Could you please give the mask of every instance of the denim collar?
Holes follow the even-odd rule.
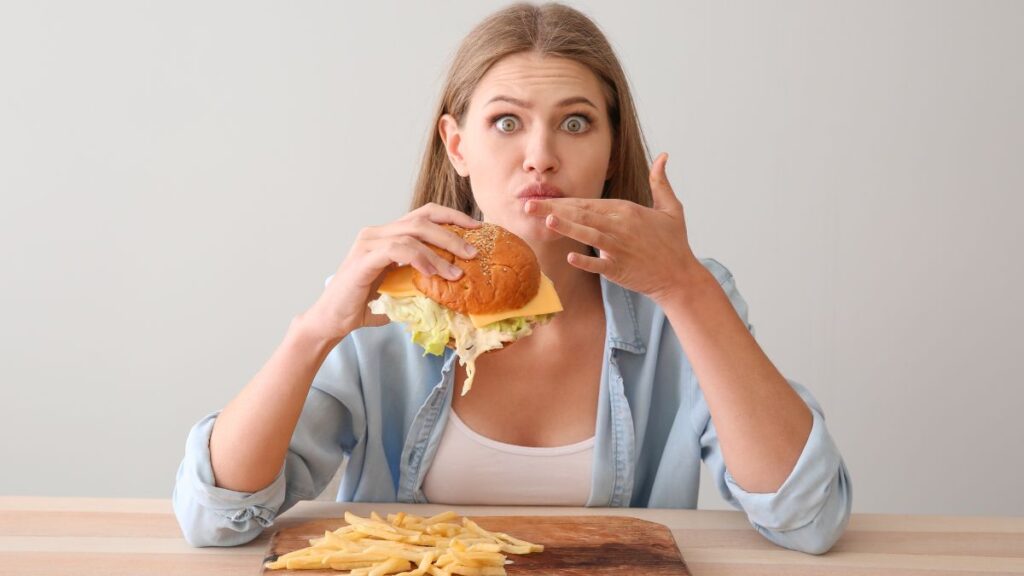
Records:
[[[641,336],[636,309],[636,301],[639,296],[635,292],[628,290],[601,276],[601,283],[606,321],[606,328],[609,347],[637,354],[646,354],[646,345]]]

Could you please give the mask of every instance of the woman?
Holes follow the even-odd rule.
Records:
[[[698,260],[689,249],[683,211],[666,178],[664,153],[648,168],[644,143],[624,74],[606,39],[589,19],[569,7],[514,5],[486,19],[465,39],[451,67],[436,116],[436,132],[426,151],[411,212],[393,223],[364,229],[317,302],[293,320],[282,344],[259,373],[222,412],[209,415],[192,429],[175,488],[174,507],[187,539],[197,546],[247,543],[297,500],[316,498],[348,457],[338,500],[696,508],[701,458],[708,464],[724,497],[745,512],[758,531],[781,546],[814,553],[826,552],[842,532],[850,512],[850,486],[845,466],[825,427],[821,410],[807,391],[781,376],[751,336],[743,301],[729,272],[714,260]],[[474,392],[464,397],[451,392],[465,377],[452,354],[424,357],[400,327],[366,309],[383,274],[398,262],[453,279],[462,274],[427,248],[430,243],[471,259],[472,247],[440,224],[479,227],[479,219],[502,225],[527,241],[557,288],[566,309],[528,338],[478,358]]]

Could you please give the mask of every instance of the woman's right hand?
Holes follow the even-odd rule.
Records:
[[[318,300],[304,315],[306,319],[314,323],[320,336],[329,340],[340,340],[354,330],[366,326],[379,326],[389,322],[386,316],[372,314],[368,308],[368,302],[376,297],[376,290],[387,271],[397,265],[409,264],[425,275],[437,274],[451,280],[457,279],[463,272],[442,258],[426,244],[432,244],[465,259],[475,257],[476,251],[472,245],[440,225],[448,223],[468,228],[478,228],[481,223],[462,212],[433,203],[429,203],[388,224],[364,228],[360,231],[347,256]]]

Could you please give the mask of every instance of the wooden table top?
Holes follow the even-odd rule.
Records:
[[[911,575],[1024,574],[1024,517],[997,517],[854,514],[844,536],[828,554],[816,556],[785,550],[770,543],[752,529],[741,512],[692,510],[501,507],[455,507],[432,505],[342,503],[315,501],[301,503],[280,517],[275,526],[288,527],[317,518],[341,517],[346,509],[365,517],[372,511],[430,515],[450,509],[467,516],[506,515],[627,515],[661,523],[671,530],[689,568],[695,576],[727,574],[830,575]],[[192,548],[183,540],[169,500],[0,497],[0,575],[180,575],[205,574],[254,576],[260,572],[261,562],[272,528],[250,544],[232,548]]]

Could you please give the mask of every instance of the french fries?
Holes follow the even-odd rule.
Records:
[[[505,554],[526,554],[544,551],[544,546],[521,540],[500,532],[490,532],[467,518],[460,518],[450,511],[427,518],[404,513],[388,514],[386,520],[373,511],[367,519],[346,511],[344,518],[348,525],[325,533],[323,537],[308,540],[311,546],[279,556],[275,561],[264,564],[268,569],[277,570],[331,569],[348,572],[348,576],[453,576],[506,576],[505,565],[512,563]]]

